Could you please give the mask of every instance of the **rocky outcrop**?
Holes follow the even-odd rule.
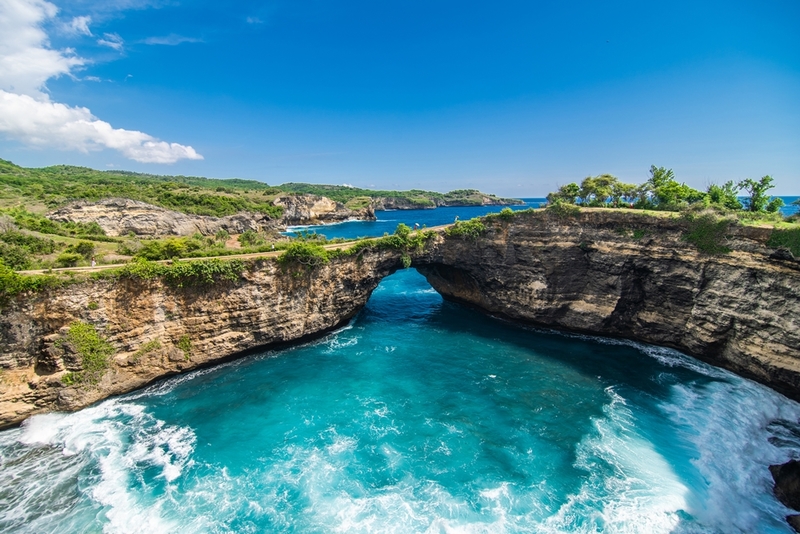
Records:
[[[224,217],[215,217],[186,214],[166,209],[139,201],[121,198],[108,198],[96,202],[78,201],[48,214],[51,220],[62,222],[96,223],[110,236],[120,236],[132,233],[139,236],[191,235],[198,233],[205,235],[213,235],[221,229],[231,234],[240,234],[249,230],[258,232],[282,229],[288,225],[321,224],[339,222],[351,219],[375,220],[374,210],[370,207],[359,210],[350,210],[342,204],[318,195],[285,195],[276,198],[272,203],[283,208],[282,218],[276,221],[263,213],[242,212]]]
[[[381,279],[401,265],[399,253],[384,251],[364,251],[357,257],[335,259],[310,271],[303,266],[281,268],[275,261],[263,260],[250,264],[238,280],[197,287],[174,287],[157,280],[126,279],[89,281],[18,298],[5,305],[0,320],[0,428],[17,423],[37,412],[78,409],[103,398],[139,388],[159,378],[225,360],[248,349],[295,341],[330,330],[353,316],[363,306]],[[97,375],[97,383],[70,384],[70,373],[88,373],[80,354],[80,340],[70,340],[70,327],[76,324],[87,325],[112,347],[107,369]]]
[[[141,201],[119,198],[109,198],[96,202],[78,201],[55,211],[47,216],[52,220],[62,222],[78,222],[87,223],[96,222],[110,236],[126,235],[130,233],[141,236],[190,235],[197,233],[204,235],[213,235],[220,230],[224,230],[231,234],[239,234],[248,230],[259,231],[275,228],[278,224],[266,214],[243,212],[221,218],[186,214],[158,207]]]
[[[774,490],[775,495],[784,505],[797,511],[800,511],[800,463],[796,460],[792,460],[784,464],[776,465],[771,465],[769,469],[773,477],[775,483]],[[788,523],[793,527],[796,532],[800,532],[800,514],[793,514],[786,517]]]
[[[441,197],[421,195],[417,197],[411,196],[394,197],[390,196],[372,197],[371,206],[375,211],[398,210],[434,209],[440,207],[498,206],[515,205],[520,205],[525,203],[519,199],[502,198],[480,192],[476,190],[470,190],[468,195],[459,197],[446,195]]]
[[[370,207],[359,210],[352,210],[340,203],[323,196],[307,194],[303,195],[294,194],[280,196],[273,201],[274,204],[283,208],[283,215],[282,220],[285,225],[302,225],[331,223],[344,221],[352,219],[367,220],[375,220],[374,208]]]
[[[419,269],[437,291],[446,297],[519,322],[601,335],[617,336],[675,348],[768,385],[791,398],[800,400],[800,262],[776,256],[766,245],[771,228],[732,227],[727,242],[730,254],[706,255],[684,239],[687,227],[680,219],[606,210],[585,210],[573,217],[559,217],[544,210],[533,213],[521,213],[505,222],[499,217],[493,218],[483,236],[475,240],[448,236],[431,249]]]
[[[683,239],[687,226],[678,219],[607,210],[585,210],[576,216],[564,217],[543,210],[488,218],[484,234],[473,237],[436,235],[423,250],[412,251],[413,264],[444,297],[523,323],[639,340],[675,348],[768,385],[794,399],[800,400],[800,262],[766,247],[771,228],[733,227],[727,239],[730,254],[706,255]],[[5,304],[0,320],[0,426],[7,426],[41,411],[76,409],[102,398],[134,389],[161,377],[228,359],[246,350],[296,340],[328,330],[352,317],[365,303],[381,279],[403,265],[399,251],[365,249],[356,257],[338,257],[313,269],[299,267],[283,270],[273,261],[257,260],[235,281],[200,287],[174,287],[152,279],[90,280],[15,298]],[[75,342],[69,339],[70,326],[88,324],[113,347],[110,365],[92,385],[66,385],[69,374],[87,372]]]

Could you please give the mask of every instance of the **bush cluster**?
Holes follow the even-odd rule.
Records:
[[[114,352],[114,347],[100,336],[93,325],[80,321],[76,321],[71,324],[63,342],[68,343],[80,357],[82,370],[66,374],[61,380],[67,385],[86,384],[97,384],[109,366],[110,359]]]
[[[244,269],[244,263],[240,260],[224,260],[216,259],[175,262],[171,264],[160,264],[139,258],[130,262],[114,273],[123,278],[137,278],[147,280],[160,278],[173,287],[206,286],[223,281],[233,282],[239,279]]]

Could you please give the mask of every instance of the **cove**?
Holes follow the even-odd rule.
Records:
[[[522,328],[443,300],[412,268],[384,278],[362,311],[346,326],[312,343],[258,354],[219,366],[182,375],[71,414],[38,414],[18,428],[0,432],[0,530],[22,532],[578,532],[791,532],[782,518],[789,512],[773,498],[767,465],[800,456],[800,406],[772,390],[669,349],[622,341]]]

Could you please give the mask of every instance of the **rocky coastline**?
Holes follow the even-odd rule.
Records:
[[[488,217],[481,235],[436,234],[422,249],[409,251],[412,263],[439,293],[448,298],[518,322],[599,335],[622,337],[674,348],[767,385],[793,399],[800,400],[800,262],[767,246],[771,228],[732,227],[726,241],[731,253],[709,256],[684,239],[687,224],[677,219],[606,210],[586,210],[569,218],[541,210],[507,217]],[[32,414],[54,410],[74,410],[111,395],[131,391],[157,379],[235,357],[243,351],[298,340],[336,327],[359,311],[382,278],[402,267],[404,251],[364,248],[358,255],[337,257],[322,266],[287,268],[270,259],[251,260],[238,278],[201,287],[177,287],[158,279],[94,279],[14,297],[5,303],[0,318],[0,427],[16,424]],[[76,323],[89,325],[113,349],[108,369],[93,384],[69,383],[64,376],[84,370],[68,331]]]

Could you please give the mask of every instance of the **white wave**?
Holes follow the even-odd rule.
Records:
[[[165,518],[161,512],[161,501],[149,504],[142,501],[141,491],[137,491],[136,473],[146,469],[157,469],[167,484],[177,479],[191,460],[195,439],[193,432],[187,428],[168,425],[145,412],[144,407],[114,399],[72,414],[52,414],[33,416],[24,423],[18,435],[18,442],[29,448],[40,448],[50,459],[37,477],[30,478],[18,491],[35,500],[37,494],[42,492],[41,485],[63,484],[77,489],[79,472],[99,471],[99,475],[77,498],[81,501],[90,501],[83,507],[96,508],[105,532],[123,533],[132,532],[173,532],[179,530],[179,523]],[[70,472],[71,481],[59,480],[60,470],[53,471],[47,468],[60,457],[69,459],[77,468]],[[38,517],[35,530],[57,530],[59,510],[56,506],[51,516]],[[29,523],[25,528],[34,527]]]
[[[605,390],[611,401],[603,408],[605,416],[594,420],[595,431],[582,440],[577,449],[576,467],[583,469],[588,473],[578,492],[570,496],[565,504],[542,524],[542,532],[600,532],[666,534],[672,532],[680,521],[679,512],[687,507],[686,496],[688,491],[668,463],[653,447],[651,443],[639,435],[634,417],[625,400],[610,387]]]
[[[797,448],[782,448],[772,445],[767,439],[771,433],[769,428],[776,421],[797,422],[800,418],[800,404],[788,402],[776,393],[758,384],[739,378],[734,383],[712,382],[703,386],[692,384],[673,384],[671,402],[660,405],[662,410],[669,418],[680,436],[695,447],[696,453],[692,462],[702,476],[700,483],[704,488],[692,502],[688,510],[698,523],[726,532],[789,532],[782,518],[789,513],[772,495],[772,480],[767,466],[786,461],[798,453]]]

